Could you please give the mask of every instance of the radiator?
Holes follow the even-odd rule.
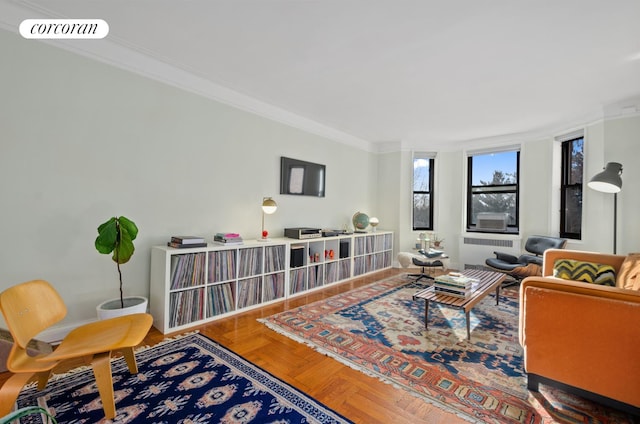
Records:
[[[521,238],[517,237],[504,238],[500,238],[482,235],[475,236],[461,236],[459,249],[460,259],[460,267],[463,269],[478,267],[480,265],[484,266],[487,258],[495,257],[494,251],[498,251],[517,256],[521,255]]]

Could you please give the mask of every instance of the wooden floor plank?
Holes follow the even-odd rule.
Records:
[[[391,269],[332,286],[328,288],[282,302],[212,322],[194,329],[209,337],[321,402],[357,423],[412,424],[420,422],[437,423],[466,423],[462,419],[413,396],[407,392],[349,367],[302,344],[292,340],[271,330],[256,320],[285,310],[323,299],[365,285],[383,278],[408,272],[404,270]],[[173,334],[163,335],[153,327],[143,344],[152,346]],[[62,372],[84,363],[73,361],[56,368],[55,372]],[[4,383],[11,374],[7,372],[0,374],[0,384]]]

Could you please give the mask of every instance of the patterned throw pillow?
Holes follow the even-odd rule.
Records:
[[[610,265],[601,264],[568,259],[555,260],[554,267],[554,276],[562,279],[578,281],[602,285],[615,286],[616,282],[616,277],[615,268]]]

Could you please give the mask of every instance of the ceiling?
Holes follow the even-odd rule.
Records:
[[[640,107],[640,0],[446,0],[390,1],[240,0],[141,1],[119,0],[30,0],[23,2],[0,0],[11,13],[4,16],[3,28],[17,28],[20,19],[39,17],[104,19],[110,27],[107,39],[60,43],[76,51],[218,99],[260,113],[340,138],[372,143],[399,142],[406,146],[439,146],[486,140],[520,141],[532,137],[548,136],[602,118],[608,109],[636,114]]]

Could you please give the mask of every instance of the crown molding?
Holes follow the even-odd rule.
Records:
[[[141,76],[212,100],[318,136],[368,152],[381,154],[402,151],[448,151],[463,150],[473,146],[494,146],[539,140],[553,137],[569,128],[591,125],[599,121],[637,116],[640,114],[640,96],[635,96],[614,104],[604,105],[601,110],[593,111],[575,120],[524,133],[504,134],[482,138],[462,140],[440,140],[426,139],[417,134],[411,134],[399,141],[374,142],[360,138],[284,109],[215,83],[197,74],[184,65],[171,62],[113,35],[101,40],[30,40],[34,42],[42,42]],[[20,1],[0,0],[0,28],[20,36],[18,30],[19,24],[25,19],[36,18],[68,18],[26,0]]]
[[[78,40],[37,40],[42,42],[115,67],[180,89],[286,125],[316,135],[369,152],[375,152],[375,147],[373,143],[273,105],[217,84],[155,56],[150,52],[143,51],[135,46],[128,44],[109,34],[105,39],[78,42]],[[26,19],[40,18],[45,19],[61,18],[48,11],[25,2],[18,3],[0,2],[0,28],[18,34],[19,23]]]

